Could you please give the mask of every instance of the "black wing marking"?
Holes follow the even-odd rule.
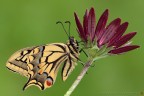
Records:
[[[28,58],[28,54],[30,54],[30,52],[35,48],[33,47],[27,47],[29,48],[25,48],[18,51],[13,54],[9,59],[6,64],[6,67],[11,70],[15,72],[20,73],[22,75],[26,76],[27,77],[28,76],[28,72],[26,71],[28,71],[27,66],[28,60],[27,56]]]
[[[68,77],[70,74],[74,69],[77,64],[76,61],[74,61],[69,55],[68,59],[64,62],[64,65],[62,69],[62,74],[61,72],[62,76],[63,81],[65,81]]]
[[[37,58],[29,60],[30,62],[28,65],[29,69],[28,67],[29,70],[30,78],[28,82],[26,84],[24,88],[26,88],[27,85],[30,85],[30,82],[34,82],[33,81],[36,83],[33,83],[34,85],[38,83],[35,82],[39,82],[43,85],[41,86],[37,86],[39,87],[43,87],[40,89],[43,89],[44,83],[45,80],[43,80],[41,76],[44,74],[47,74],[47,77],[52,79],[53,83],[52,83],[53,85],[56,79],[57,75],[57,74],[59,70],[59,68],[62,63],[63,62],[67,59],[68,55],[63,49],[65,49],[64,46],[63,46],[59,44],[60,45],[56,44],[58,45],[52,44],[54,45],[47,45],[43,47],[45,47],[43,51],[42,51],[38,53],[41,53],[41,57],[39,57],[36,59]],[[34,62],[36,60],[40,61],[39,62],[39,65],[38,63],[36,64],[31,62]],[[33,58],[35,57],[33,55],[29,55],[30,58],[28,59]],[[51,49],[52,47],[53,49],[53,50]],[[45,79],[47,78],[43,78]]]

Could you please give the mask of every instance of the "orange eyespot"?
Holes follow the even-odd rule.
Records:
[[[53,83],[51,79],[52,78],[48,78],[46,82],[47,86],[51,86]]]

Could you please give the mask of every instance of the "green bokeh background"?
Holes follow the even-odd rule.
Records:
[[[133,40],[133,43],[141,46],[141,48],[137,50],[132,51],[122,55],[116,56],[112,56],[99,60],[95,62],[96,66],[89,69],[88,73],[83,79],[71,96],[143,96],[144,86],[144,50],[144,23],[144,0],[0,0],[0,96],[63,96],[68,89],[76,78],[82,69],[83,68],[81,64],[78,65],[73,72],[65,82],[62,81],[60,74],[59,74],[55,83],[53,87],[45,90],[46,91],[40,91],[37,87],[33,86],[24,91],[22,89],[28,78],[23,77],[18,74],[15,74],[6,69],[5,64],[8,58],[16,51],[22,48],[35,45],[40,45],[55,42],[66,42],[67,38],[65,33],[60,25],[56,25],[56,21],[64,21],[68,20],[72,22],[71,30],[71,34],[79,40],[78,35],[76,31],[76,27],[73,14],[75,10],[82,19],[84,13],[86,8],[94,7],[96,11],[96,17],[98,18],[107,7],[110,11],[109,22],[114,19],[118,17],[122,18],[122,22],[128,21],[130,24],[126,32],[137,31],[138,33]],[[80,58],[85,62],[85,57],[83,53]]]

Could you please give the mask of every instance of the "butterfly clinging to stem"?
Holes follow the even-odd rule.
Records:
[[[79,59],[79,46],[78,42],[74,37],[70,36],[70,24],[72,24],[68,21],[64,22],[69,24],[69,32],[66,31],[62,22],[56,22],[61,24],[69,39],[66,44],[64,43],[53,43],[40,46],[37,46],[25,48],[18,51],[13,54],[8,60],[6,64],[6,67],[10,70],[18,73],[29,78],[29,79],[25,85],[24,84],[23,90],[32,85],[38,86],[41,90],[43,90],[52,86],[54,83],[56,79],[60,66],[62,66],[62,71],[61,73],[63,81],[65,81],[68,77],[71,72],[72,72],[76,65],[76,63]]]

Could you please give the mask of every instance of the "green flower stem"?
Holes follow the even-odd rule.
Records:
[[[93,60],[88,60],[90,61],[87,61],[83,69],[77,78],[67,92],[64,96],[70,96],[74,90],[80,82],[86,73],[90,66],[93,62]]]

